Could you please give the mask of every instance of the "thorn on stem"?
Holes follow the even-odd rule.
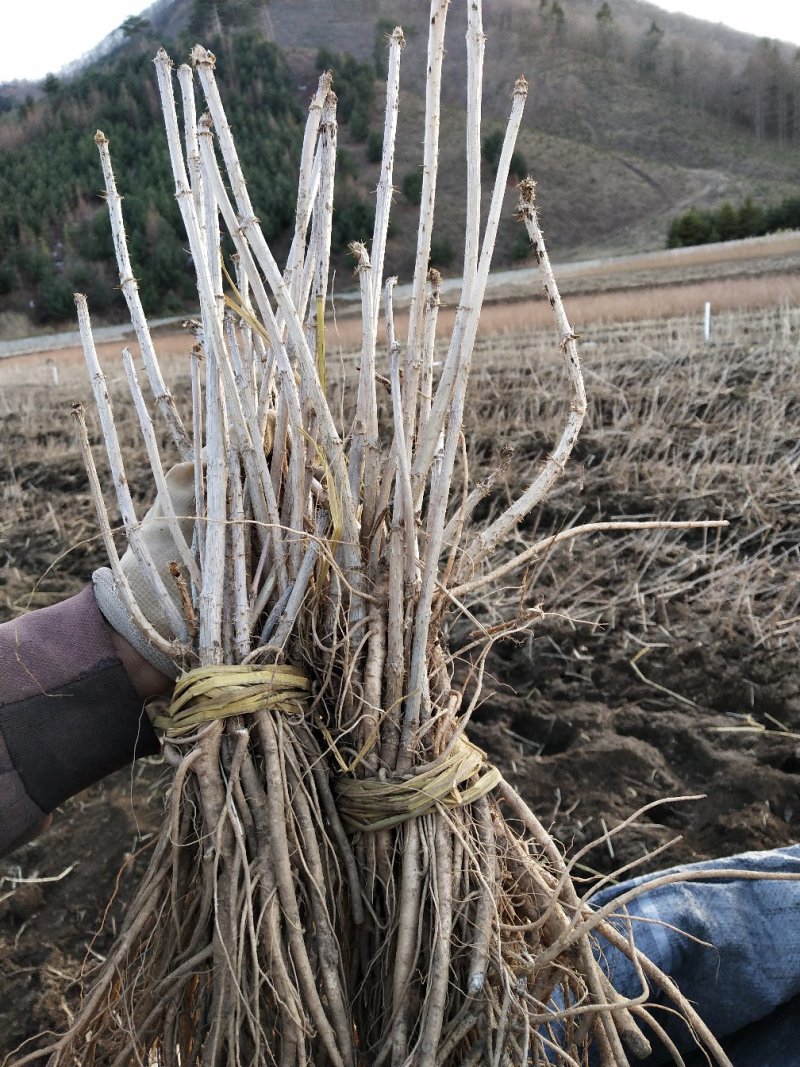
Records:
[[[529,175],[519,183],[518,187],[520,194],[520,210],[522,210],[524,205],[534,206],[535,202],[535,195],[536,183]]]

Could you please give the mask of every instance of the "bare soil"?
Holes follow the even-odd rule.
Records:
[[[714,545],[700,538],[656,542],[608,537],[574,544],[527,576],[532,591],[515,606],[514,593],[501,589],[473,608],[487,624],[520,607],[541,604],[545,612],[528,635],[496,646],[470,732],[572,853],[583,848],[576,870],[588,879],[635,862],[640,870],[795,842],[800,834],[800,700],[796,582],[800,535],[796,433],[798,406],[782,368],[797,357],[800,323],[782,313],[768,320],[732,321],[729,338],[706,350],[677,323],[646,336],[588,334],[585,357],[592,408],[571,477],[543,510],[537,535],[560,528],[583,508],[582,522],[598,516],[731,517],[731,531]],[[57,813],[50,830],[0,863],[0,1057],[43,1030],[65,1028],[80,996],[80,975],[105,953],[125,913],[158,827],[169,776],[156,760],[119,773],[73,799]],[[3,619],[77,591],[102,559],[68,414],[69,401],[86,399],[79,375],[61,378],[60,386],[8,384],[0,408],[2,519],[0,538]],[[511,437],[521,478],[546,450],[558,425],[558,362],[537,349],[528,360],[529,337],[522,335],[482,347],[468,435],[473,482],[494,464],[500,443]],[[666,800],[611,837],[609,833],[649,802],[703,794],[702,800]],[[130,480],[144,496],[149,479],[137,459]],[[465,644],[469,626],[456,625],[453,644]],[[556,412],[549,422],[539,417],[539,399]],[[510,473],[500,493],[512,493],[520,480]]]

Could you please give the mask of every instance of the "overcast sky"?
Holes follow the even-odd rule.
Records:
[[[36,80],[78,58],[97,44],[129,15],[139,13],[148,5],[132,0],[23,0],[18,2],[2,0],[3,11],[0,17],[0,37],[3,47],[0,53],[0,82],[21,78]],[[663,0],[659,6],[717,22],[760,36],[774,37],[800,45],[800,0]]]

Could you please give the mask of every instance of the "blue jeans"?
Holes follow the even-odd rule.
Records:
[[[627,906],[637,947],[675,981],[724,1048],[735,1067],[800,1067],[800,845],[788,847],[669,869],[686,873],[730,869],[754,872],[790,872],[798,875],[797,881],[704,878],[664,886],[645,893]],[[625,955],[600,938],[599,947],[615,987],[625,996],[636,997],[641,991],[639,979]],[[654,1015],[682,1051],[690,1052],[695,1046],[686,1026],[656,1007]],[[655,873],[600,890],[591,901],[601,907],[633,888],[661,876]],[[644,1062],[650,1067],[670,1061],[654,1040],[654,1053]],[[669,1004],[659,989],[651,989],[653,1004]],[[687,1060],[687,1066],[706,1062],[702,1056]],[[708,942],[711,947],[704,947],[683,934]],[[668,929],[658,923],[667,923],[678,929]]]

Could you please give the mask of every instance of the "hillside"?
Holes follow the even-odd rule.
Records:
[[[691,205],[708,206],[750,195],[770,203],[796,191],[796,147],[765,136],[759,139],[749,124],[741,82],[758,43],[753,38],[729,31],[708,40],[708,24],[684,18],[673,18],[649,5],[634,2],[612,4],[615,22],[610,42],[601,42],[596,23],[597,0],[568,4],[564,27],[556,30],[538,5],[508,0],[485,6],[484,21],[487,38],[483,117],[499,131],[507,114],[510,89],[516,74],[525,74],[532,87],[518,147],[538,183],[546,233],[559,258],[657,248],[662,245],[670,218]],[[350,0],[329,0],[324,24],[312,18],[309,0],[272,0],[269,7],[275,38],[301,82],[309,78],[317,48],[346,51],[365,61],[376,55],[376,36],[396,18],[408,36],[401,77],[407,95],[401,108],[397,182],[421,161],[420,115],[425,71],[426,5],[410,0],[374,0],[368,6],[371,18],[354,19]],[[466,62],[463,27],[457,24],[449,42],[445,68],[446,105],[442,127],[442,192],[454,206],[462,202],[463,110],[461,87],[465,84]],[[649,70],[639,53],[655,13],[665,30]],[[719,90],[717,74],[727,66],[727,97],[701,102],[697,79]],[[440,220],[440,236],[457,248],[461,222],[457,209]],[[499,262],[511,261],[518,246],[511,221],[499,243]],[[684,56],[681,78],[662,68]],[[407,270],[407,260],[397,251],[396,269]],[[458,7],[452,4],[449,19],[458,24]],[[730,109],[730,120],[712,112]],[[707,31],[694,38],[696,25]]]
[[[97,193],[101,180],[91,135],[100,126],[110,137],[146,310],[152,315],[184,310],[192,297],[177,212],[173,202],[151,63],[156,46],[163,43],[180,59],[199,37],[218,53],[220,81],[241,146],[254,199],[268,232],[280,247],[293,206],[292,179],[304,108],[321,65],[333,66],[340,100],[340,145],[336,216],[339,276],[349,277],[345,241],[368,235],[369,199],[377,181],[376,143],[382,123],[381,71],[385,34],[397,21],[406,31],[395,183],[399,189],[386,269],[404,277],[412,264],[415,209],[409,198],[421,161],[427,5],[414,0],[327,0],[324,20],[311,0],[161,0],[111,37],[80,68],[60,78],[52,76],[20,101],[19,87],[5,95],[0,128],[0,336],[70,319],[72,290],[87,289],[96,312],[110,320],[121,315],[105,218]],[[691,206],[709,207],[749,197],[771,204],[796,191],[796,143],[800,138],[800,62],[786,49],[681,16],[671,16],[637,0],[542,2],[499,0],[486,7],[485,134],[502,130],[514,76],[524,72],[532,86],[519,146],[520,158],[538,181],[540,204],[550,247],[559,260],[663,247],[670,219]],[[448,274],[458,273],[462,222],[464,35],[459,2],[451,4],[442,129],[439,215],[434,244],[434,259]],[[513,222],[514,191],[509,188],[496,262],[504,267],[524,259],[526,248]],[[493,171],[484,165],[487,197]]]

